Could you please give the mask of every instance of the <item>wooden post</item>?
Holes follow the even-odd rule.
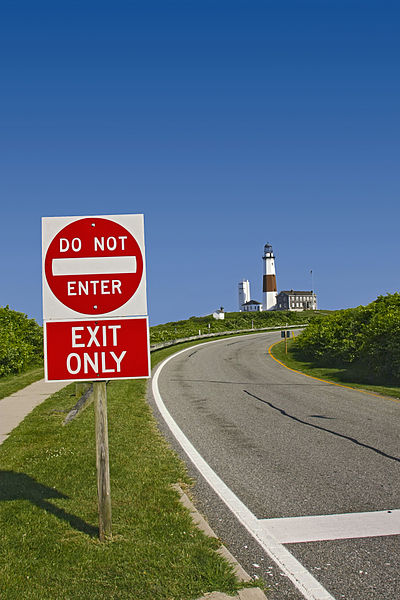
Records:
[[[111,537],[112,533],[111,502],[109,464],[108,432],[107,409],[106,381],[95,381],[93,385],[95,416],[96,448],[97,481],[98,495],[99,525],[99,540],[104,542],[107,537]]]

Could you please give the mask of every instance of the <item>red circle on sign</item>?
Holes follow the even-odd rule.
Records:
[[[52,239],[47,251],[45,261],[45,274],[49,287],[60,302],[74,311],[85,314],[105,314],[120,308],[135,294],[143,275],[143,258],[139,245],[131,233],[120,224],[108,219],[94,217],[81,219],[66,226]]]

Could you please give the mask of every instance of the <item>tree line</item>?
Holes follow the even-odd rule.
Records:
[[[31,366],[43,364],[43,332],[41,328],[34,319],[30,319],[23,313],[12,310],[8,306],[0,307],[0,376],[4,376],[15,373],[21,372]]]
[[[393,383],[400,383],[400,292],[379,297],[373,302],[365,306],[338,311],[328,314],[319,315],[310,311],[295,313],[277,311],[252,314],[238,313],[227,313],[225,321],[215,321],[212,316],[202,317],[192,317],[185,321],[180,321],[151,327],[151,343],[169,339],[174,339],[198,334],[199,329],[203,333],[254,327],[254,328],[310,322],[308,326],[296,340],[295,349],[301,359],[308,360],[323,366],[347,367],[351,366],[360,367],[363,372]],[[32,366],[43,364],[43,330],[36,322],[23,313],[12,310],[6,306],[0,308],[0,377],[21,372]]]

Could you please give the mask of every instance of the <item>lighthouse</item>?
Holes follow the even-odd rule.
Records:
[[[266,311],[276,309],[277,299],[276,301],[277,291],[275,268],[275,258],[271,244],[266,243],[264,247],[263,262],[264,262],[263,277],[263,310]]]

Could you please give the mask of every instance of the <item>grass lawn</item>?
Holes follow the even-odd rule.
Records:
[[[145,400],[147,381],[141,380],[112,382],[107,386],[112,507],[113,513],[113,540],[102,544],[98,540],[98,529],[94,421],[93,406],[89,406],[78,418],[65,427],[61,424],[67,411],[75,404],[75,384],[68,386],[37,407],[14,431],[0,447],[0,597],[5,600],[35,599],[40,600],[114,599],[151,600],[187,600],[196,598],[213,589],[232,594],[240,585],[233,574],[231,566],[215,552],[216,541],[208,538],[193,525],[188,512],[181,505],[171,484],[179,482],[184,486],[190,484],[184,465],[172,451],[158,431],[155,421]],[[169,348],[152,354],[154,364],[178,349]]]
[[[358,389],[370,391],[376,394],[400,398],[400,387],[393,385],[386,384],[386,382],[372,381],[371,374],[356,368],[336,368],[322,367],[310,362],[302,361],[296,351],[295,343],[295,339],[288,339],[288,354],[285,353],[285,342],[283,341],[272,346],[271,353],[288,367],[314,377],[322,379]]]
[[[44,370],[42,366],[35,366],[24,372],[20,374],[16,375],[11,375],[4,377],[0,377],[0,399],[4,398],[10,395],[32,383],[44,377]]]

